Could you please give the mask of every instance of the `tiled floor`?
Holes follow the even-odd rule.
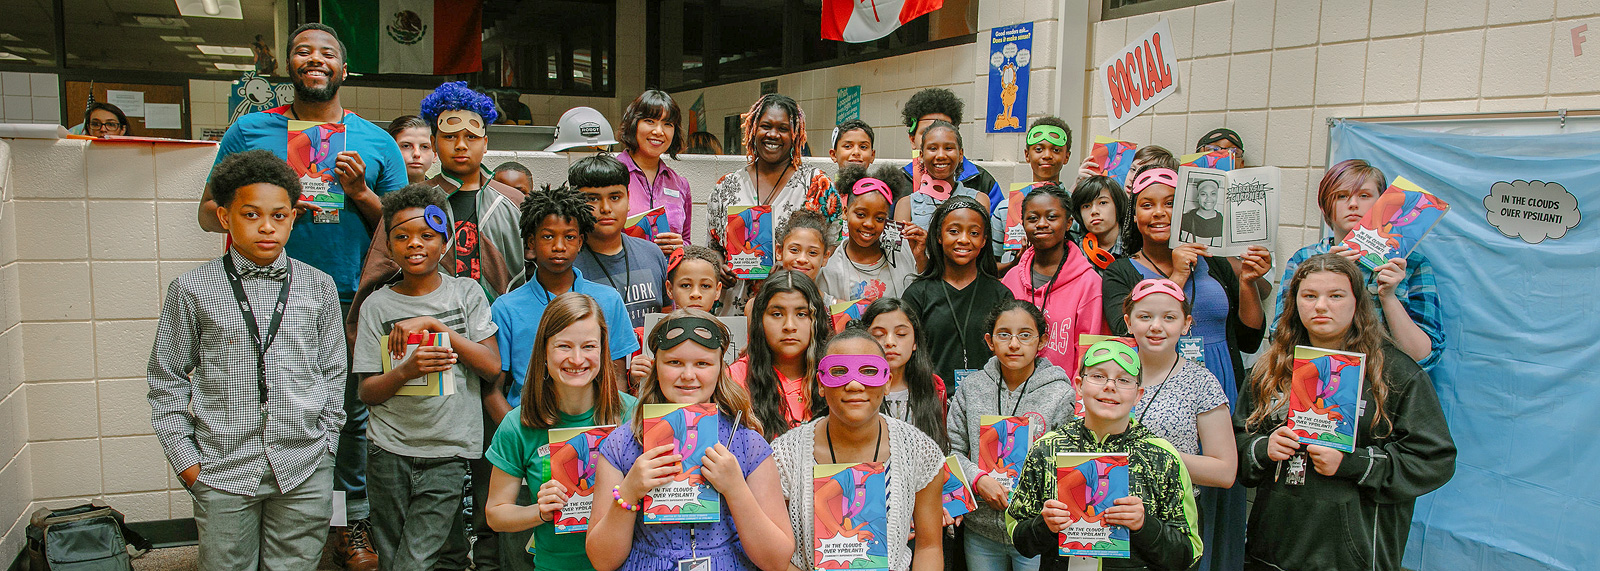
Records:
[[[142,557],[133,561],[133,571],[197,571],[197,546],[187,546],[165,549],[154,550]],[[333,561],[331,550],[325,550],[323,559],[318,567],[318,571],[340,571],[340,567]]]

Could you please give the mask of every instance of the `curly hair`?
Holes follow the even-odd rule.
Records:
[[[793,167],[797,169],[801,166],[803,149],[807,141],[806,123],[803,111],[795,100],[787,96],[779,94],[766,94],[756,101],[742,118],[741,126],[746,157],[751,165],[756,161],[755,152],[756,127],[762,115],[770,108],[775,106],[785,110],[794,138],[791,149],[791,162]]]
[[[674,159],[684,149],[686,136],[682,129],[682,113],[678,104],[664,91],[651,89],[643,92],[628,105],[619,124],[619,130],[616,134],[618,140],[628,152],[636,152],[640,146],[636,137],[638,123],[644,119],[656,119],[673,126],[673,132],[666,154]]]
[[[420,115],[436,130],[438,118],[443,112],[455,110],[464,110],[476,113],[483,118],[486,126],[494,123],[498,116],[493,99],[489,96],[468,87],[465,81],[445,82],[423,99],[420,105]]]
[[[779,227],[776,234],[778,245],[782,245],[793,231],[799,229],[810,229],[816,231],[822,239],[825,250],[831,250],[834,246],[832,233],[828,231],[828,222],[825,216],[815,210],[803,209],[792,213],[783,225]]]
[[[910,182],[900,169],[888,164],[879,164],[871,171],[870,175],[865,167],[853,165],[842,166],[835,181],[835,188],[845,197],[847,204],[854,201],[858,195],[853,193],[853,186],[861,180],[868,177],[876,179],[886,184],[890,188],[892,197],[900,197],[910,192]],[[890,200],[890,208],[894,206],[893,200]]]
[[[735,279],[728,270],[726,259],[711,248],[699,245],[686,245],[684,249],[684,261],[691,260],[697,260],[704,261],[712,267],[717,281],[725,287],[730,287],[735,283]],[[678,269],[682,267],[682,262],[669,269],[667,276],[669,282],[675,279]]]
[[[412,208],[421,209],[431,205],[447,209],[447,198],[441,190],[431,184],[425,182],[412,184],[388,193],[381,197],[382,213],[385,231],[393,225],[392,218],[401,211]]]
[[[942,88],[929,88],[918,92],[909,99],[902,110],[903,121],[909,130],[914,130],[917,124],[924,116],[937,113],[947,115],[953,124],[961,124],[964,105],[963,101],[950,90]]]
[[[212,197],[218,206],[230,207],[239,189],[252,184],[264,183],[283,188],[288,194],[291,205],[296,205],[302,190],[299,178],[287,162],[271,152],[263,149],[257,149],[229,155],[213,169],[210,181]]]
[[[587,235],[594,230],[596,220],[593,211],[583,194],[565,184],[554,187],[547,184],[542,186],[541,191],[530,193],[523,201],[520,208],[520,223],[521,237],[525,242],[534,236],[547,217],[556,216],[577,224],[580,234]]]

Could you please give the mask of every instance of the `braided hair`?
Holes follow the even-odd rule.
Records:
[[[804,114],[795,100],[787,96],[779,94],[766,94],[756,101],[742,118],[741,126],[746,157],[751,164],[755,163],[756,126],[763,114],[769,109],[776,106],[786,111],[794,138],[791,151],[792,166],[797,169],[802,165],[802,150],[808,141]]]

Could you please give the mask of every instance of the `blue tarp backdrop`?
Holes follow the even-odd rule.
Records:
[[[1600,354],[1600,164],[1600,133],[1529,136],[1474,136],[1436,133],[1392,126],[1345,121],[1331,129],[1332,162],[1361,157],[1381,169],[1392,180],[1401,175],[1449,202],[1451,210],[1419,247],[1436,270],[1449,346],[1432,376],[1459,452],[1456,474],[1446,486],[1418,501],[1404,566],[1419,570],[1595,569],[1600,563],[1600,376],[1591,360]]]

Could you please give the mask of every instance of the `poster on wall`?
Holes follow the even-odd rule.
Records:
[[[291,83],[271,83],[268,79],[253,72],[248,72],[231,83],[229,91],[228,110],[228,123],[230,124],[244,114],[290,104],[294,101],[294,89]]]
[[[836,98],[836,119],[835,124],[841,124],[846,121],[860,119],[861,85],[838,88]]]
[[[1152,27],[1102,63],[1095,73],[1099,78],[1101,94],[1106,106],[1106,115],[1112,131],[1175,92],[1178,88],[1175,71],[1176,57],[1168,19],[1162,18]]]
[[[1027,99],[1030,70],[1033,24],[1030,22],[991,30],[990,42],[988,108],[986,130],[991,133],[1023,132],[1028,110]]]

